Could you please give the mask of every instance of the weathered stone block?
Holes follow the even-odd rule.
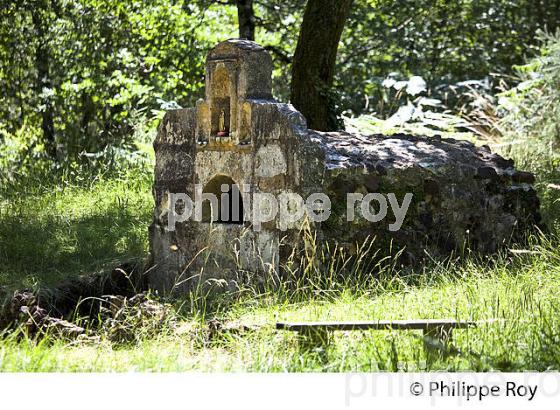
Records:
[[[385,136],[319,132],[307,129],[305,119],[290,105],[272,100],[271,85],[272,62],[267,52],[257,44],[243,40],[230,40],[219,44],[208,54],[206,72],[206,99],[198,102],[196,108],[168,112],[163,120],[155,143],[156,159],[154,194],[155,202],[154,221],[150,229],[152,268],[148,271],[150,285],[162,291],[178,291],[187,289],[207,279],[235,281],[242,272],[254,272],[262,276],[277,273],[281,266],[302,243],[304,219],[295,222],[279,215],[256,226],[251,211],[255,195],[272,194],[290,199],[296,194],[305,199],[315,193],[326,193],[331,200],[330,217],[326,221],[309,225],[319,241],[337,243],[351,255],[359,242],[376,237],[375,247],[398,249],[413,263],[429,253],[443,255],[466,247],[479,252],[492,252],[540,222],[538,198],[532,186],[534,178],[531,174],[515,170],[512,162],[490,152],[487,147],[477,147],[469,142],[438,138],[423,138],[406,135]],[[202,202],[199,221],[193,219],[179,220],[170,213],[173,206],[181,213],[189,207],[183,202],[173,203],[176,195],[187,195],[191,199],[211,193],[218,196],[235,192],[245,214],[243,221],[220,213],[225,203]],[[383,220],[373,222],[363,213],[382,212],[383,202],[400,205],[407,194],[411,195],[409,209],[401,223],[390,211]],[[355,194],[384,199],[376,205],[348,207],[348,195]],[[212,210],[216,211],[220,218],[211,222]],[[356,217],[348,222],[349,211]],[[296,209],[290,201],[287,210]]]

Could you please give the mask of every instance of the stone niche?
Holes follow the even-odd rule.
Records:
[[[405,135],[361,135],[342,132],[327,133],[308,130],[304,117],[291,106],[272,100],[271,85],[272,61],[265,49],[253,42],[242,40],[229,40],[219,44],[209,52],[206,62],[206,94],[196,107],[171,111],[164,116],[154,145],[156,156],[154,193],[155,203],[154,221],[150,229],[151,266],[147,273],[150,286],[164,292],[186,290],[206,279],[236,280],[240,272],[267,273],[280,270],[283,263],[302,240],[301,224],[285,227],[278,217],[254,230],[250,218],[227,216],[211,222],[211,206],[203,202],[201,221],[191,219],[174,224],[174,229],[169,229],[169,193],[185,194],[194,199],[197,194],[229,192],[236,195],[242,209],[248,209],[254,193],[286,194],[295,193],[306,199],[311,193],[327,193],[331,200],[331,216],[326,222],[310,225],[319,242],[336,242],[351,255],[361,241],[374,237],[376,246],[393,249],[413,264],[427,254],[445,255],[468,248],[481,253],[494,252],[509,241],[519,239],[526,230],[540,224],[539,201],[533,186],[533,175],[515,170],[513,162],[491,153],[487,147],[477,147],[470,142]],[[359,217],[350,223],[345,218],[347,193],[394,193],[400,203],[405,193],[412,192],[413,198],[401,228],[393,233],[388,227],[395,220],[390,213],[385,220],[373,223]]]
[[[252,143],[250,137],[252,100],[272,100],[271,85],[272,62],[270,57],[266,51],[255,43],[239,40],[232,40],[218,44],[208,55],[206,63],[206,99],[198,101],[197,106],[196,140],[199,145],[222,146],[238,146]]]

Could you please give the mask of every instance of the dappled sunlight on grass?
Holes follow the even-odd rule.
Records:
[[[383,280],[349,291],[341,291],[335,298],[311,297],[307,302],[262,296],[266,303],[260,303],[258,296],[234,300],[216,316],[204,317],[204,312],[185,311],[175,326],[155,337],[151,336],[126,345],[113,344],[103,338],[93,341],[84,340],[69,344],[50,340],[39,342],[9,340],[0,345],[0,371],[173,371],[282,371],[474,370],[478,371],[497,370],[506,371],[560,369],[560,350],[558,346],[560,327],[556,319],[560,312],[557,297],[560,292],[560,271],[558,247],[550,243],[540,254],[513,260],[497,260],[494,265],[467,263],[450,268],[449,275],[438,275],[437,279],[422,282],[403,277],[398,286]],[[275,321],[371,320],[448,318],[478,321],[493,318],[501,321],[454,332],[453,343],[455,350],[448,354],[434,357],[426,350],[420,333],[416,331],[356,331],[336,332],[322,354],[301,350],[296,333],[275,331]],[[224,330],[210,336],[206,323],[211,318],[226,323],[237,323],[257,328],[245,331]]]
[[[422,269],[399,268],[390,259],[376,266],[376,275],[363,275],[360,265],[344,278],[330,263],[323,263],[333,271],[311,268],[301,276],[289,276],[287,283],[275,282],[275,288],[258,289],[252,283],[238,283],[239,291],[218,295],[193,293],[174,303],[179,319],[156,334],[137,329],[133,342],[117,343],[100,329],[93,328],[92,336],[70,342],[48,337],[36,340],[8,336],[0,342],[0,371],[257,371],[262,372],[311,371],[444,370],[507,371],[560,369],[560,305],[557,300],[560,293],[560,242],[557,236],[560,210],[560,192],[548,186],[560,182],[557,154],[518,144],[504,154],[515,159],[520,167],[536,173],[548,230],[545,235],[531,238],[516,254],[506,250],[488,260],[472,255],[461,262],[454,260],[430,260]],[[73,183],[31,188],[28,195],[19,192],[8,193],[0,199],[0,287],[15,288],[49,286],[67,277],[91,272],[133,258],[145,258],[148,245],[148,226],[152,217],[151,168],[134,170],[119,177],[96,177],[84,184]],[[276,321],[334,321],[420,319],[429,318],[467,320],[501,319],[496,323],[453,332],[453,351],[434,356],[425,346],[420,331],[356,331],[334,332],[330,344],[316,351],[303,350],[295,333],[274,330]],[[245,326],[250,330],[210,330],[212,321]]]
[[[54,189],[42,194],[12,196],[0,204],[0,284],[12,287],[50,284],[72,275],[92,272],[107,264],[115,264],[125,259],[144,257],[147,251],[147,232],[152,210],[151,188],[148,178],[143,185],[125,179],[97,180],[89,187],[69,187],[62,190]]]

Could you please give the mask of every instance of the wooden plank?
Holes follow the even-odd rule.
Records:
[[[459,321],[452,319],[429,319],[427,320],[397,320],[389,321],[385,320],[375,321],[330,322],[276,322],[276,329],[301,332],[311,328],[319,328],[330,331],[365,330],[430,330],[436,328],[443,328],[464,329],[470,327],[475,327],[482,322],[470,321]]]

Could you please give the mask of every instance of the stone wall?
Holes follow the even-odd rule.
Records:
[[[255,231],[251,220],[228,223],[188,220],[169,227],[170,194],[186,194],[191,198],[207,190],[214,190],[223,182],[242,188],[242,203],[249,204],[254,193],[297,194],[306,199],[311,193],[326,193],[331,201],[331,216],[327,221],[310,225],[319,242],[336,242],[350,255],[361,242],[375,237],[376,250],[399,252],[411,263],[417,263],[428,253],[436,257],[467,249],[483,253],[493,253],[511,240],[519,240],[525,231],[540,223],[539,202],[533,186],[533,175],[515,170],[513,162],[491,153],[487,147],[475,147],[471,142],[397,135],[388,137],[377,135],[369,136],[344,133],[323,133],[307,129],[305,119],[291,105],[278,103],[271,98],[270,81],[272,67],[270,58],[262,47],[249,41],[231,40],[219,44],[209,54],[207,62],[206,98],[198,102],[196,108],[168,112],[162,122],[154,145],[156,156],[154,195],[155,202],[154,221],[150,229],[151,261],[148,277],[151,286],[162,291],[182,291],[208,279],[234,280],[241,270],[263,274],[280,271],[290,254],[302,244],[302,223],[293,223],[284,230],[286,222],[278,216]],[[393,194],[400,204],[407,193],[412,194],[411,203],[400,229],[391,230],[392,215],[378,222],[370,222],[361,215],[361,208],[354,209],[356,219],[347,222],[348,194]]]
[[[328,222],[321,227],[325,237],[350,247],[367,238],[376,237],[380,246],[387,247],[392,243],[394,253],[402,249],[407,260],[415,261],[429,253],[433,256],[445,255],[466,249],[483,253],[492,253],[512,241],[521,240],[526,231],[540,224],[539,200],[533,187],[534,179],[532,174],[516,170],[512,161],[491,153],[487,146],[477,147],[470,142],[436,137],[418,137],[402,134],[390,136],[374,135],[368,136],[310,131],[314,141],[324,149],[326,156],[325,190],[333,200],[333,214]],[[414,195],[402,228],[392,233],[387,225],[395,221],[390,212],[387,219],[373,224],[358,216],[352,223],[344,221],[346,194],[353,192],[395,194],[400,202],[409,191]]]

